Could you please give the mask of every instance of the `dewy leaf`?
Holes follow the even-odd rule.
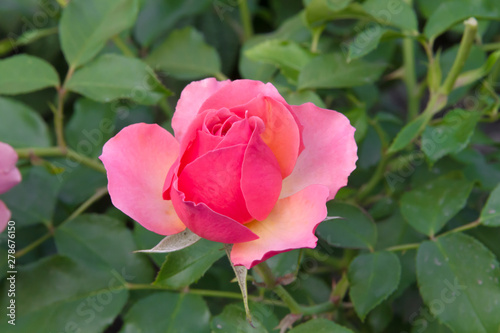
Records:
[[[348,248],[353,248],[372,249],[375,245],[377,237],[377,233],[375,224],[368,215],[366,215],[359,207],[344,203],[331,202],[327,204],[329,215],[334,215],[340,217],[330,221],[325,221],[320,224],[317,229],[317,234],[329,244],[333,246]]]
[[[446,223],[464,207],[466,203],[473,186],[473,182],[466,180],[460,172],[452,172],[434,180],[403,194],[400,202],[402,214],[411,226],[421,233],[432,236],[439,232]]]
[[[495,6],[495,2],[479,1],[455,0],[441,3],[437,9],[430,16],[424,28],[424,34],[428,39],[435,38],[456,24],[468,18],[473,17],[477,19],[489,19],[498,20],[499,11],[498,6]]]
[[[353,333],[353,331],[345,327],[339,325],[331,321],[324,318],[316,318],[318,319],[313,319],[296,327],[289,331],[289,333],[312,333],[310,332],[319,333]]]
[[[468,111],[461,109],[455,109],[448,112],[444,117],[441,122],[436,125],[430,125],[426,127],[422,135],[422,150],[430,161],[434,163],[439,159],[444,156],[451,153],[457,153],[464,149],[468,144],[474,132],[475,127],[481,116],[481,112],[472,111]]]
[[[59,76],[53,67],[49,63],[42,59],[28,55],[23,54],[10,57],[6,59],[0,60],[0,94],[10,95],[27,93],[49,87],[57,87],[59,84]]]
[[[8,144],[16,148],[31,147],[47,147],[51,145],[51,138],[46,124],[41,116],[35,111],[21,102],[13,99],[0,97],[0,141]]]
[[[188,26],[182,29],[172,32],[165,41],[152,51],[152,53],[146,58],[146,62],[156,70],[160,70],[165,71],[167,75],[170,75],[180,79],[188,80],[217,75],[221,70],[221,62],[217,51],[211,46],[205,43],[201,34],[193,28]]]
[[[461,233],[454,233],[438,238],[434,241],[427,241],[421,244],[417,254],[417,275],[420,292],[424,301],[432,314],[449,327],[456,333],[490,333],[499,331],[500,295],[500,270],[498,262],[493,254],[481,243],[472,237]]]
[[[348,277],[350,284],[350,296],[357,314],[363,320],[370,311],[389,296],[395,291],[399,283],[401,272],[401,266],[398,258],[394,253],[385,251],[360,255],[355,258],[349,266]]]
[[[340,53],[331,53],[318,56],[311,60],[303,67],[299,75],[298,84],[298,89],[315,88],[344,88],[364,85],[372,83],[378,79],[386,67],[386,63],[376,62],[369,62],[359,59],[353,60],[347,64],[345,57]]]
[[[159,253],[166,253],[180,250],[185,248],[199,241],[201,237],[195,234],[186,228],[185,230],[177,234],[167,236],[154,247],[154,248],[146,250],[139,250],[134,252]]]
[[[183,288],[200,279],[212,265],[224,255],[224,251],[222,251],[222,244],[210,241],[202,238],[200,241],[184,249],[174,252],[168,254],[165,259],[155,280],[154,284],[164,286],[175,289]]]
[[[493,227],[500,227],[500,182],[496,187],[491,193],[486,203],[481,212],[480,221],[483,225]]]
[[[59,26],[61,47],[67,61],[71,67],[76,68],[86,63],[96,56],[103,47],[108,39],[133,25],[138,12],[139,0],[71,0],[64,9],[61,18]]]
[[[65,332],[69,329],[75,333],[77,329],[83,332],[102,332],[113,323],[115,317],[119,315],[128,298],[128,293],[123,280],[119,274],[114,275],[97,267],[79,264],[64,256],[56,255],[57,256],[46,257],[32,264],[18,267],[18,272],[16,276],[16,306],[15,332]],[[4,310],[9,304],[8,285],[4,282],[0,299],[0,305]],[[1,320],[0,325],[0,332],[13,332],[12,327],[6,320]]]
[[[249,323],[252,324],[252,316],[248,304],[248,299],[247,280],[246,282],[248,270],[243,266],[235,266],[231,260],[231,256],[232,244],[223,244],[229,261],[235,273],[241,292],[243,299],[244,309],[245,307],[246,318]]]
[[[141,333],[145,332],[152,333],[180,332],[209,333],[209,328],[210,312],[205,302],[201,296],[184,293],[175,293],[161,291],[140,299],[127,311],[123,318],[123,326],[119,333]]]
[[[171,94],[162,84],[157,78],[151,68],[140,60],[115,54],[104,54],[84,67],[76,71],[67,84],[66,89],[79,93],[99,102],[109,102],[113,100],[124,98],[130,99],[138,103],[148,105],[155,104],[162,98]]]

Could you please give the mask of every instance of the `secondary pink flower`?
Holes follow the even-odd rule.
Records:
[[[16,185],[21,181],[21,175],[19,171],[16,166],[18,158],[17,154],[13,148],[9,145],[2,142],[0,142],[0,195],[6,192]],[[3,202],[0,199],[0,233],[4,230],[7,224],[11,217],[11,213]]]
[[[235,265],[243,265],[249,268],[276,254],[293,249],[316,246],[315,228],[327,216],[326,201],[333,199],[337,191],[347,184],[347,177],[355,168],[357,148],[354,139],[354,130],[346,117],[335,111],[320,108],[310,103],[298,106],[288,105],[273,85],[251,80],[219,81],[211,78],[189,84],[182,92],[172,121],[175,137],[158,125],[136,124],[127,127],[106,143],[101,158],[107,170],[109,192],[114,205],[151,231],[164,235],[175,234],[187,228],[199,236],[214,241],[233,244],[231,259]]]

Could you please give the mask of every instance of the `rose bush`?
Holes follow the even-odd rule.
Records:
[[[251,80],[219,81],[211,78],[189,84],[183,91],[177,105],[172,122],[175,138],[169,132],[157,125],[140,123],[126,127],[105,144],[101,158],[107,171],[109,192],[114,205],[149,230],[162,235],[171,235],[183,231],[186,227],[199,236],[213,241],[234,244],[230,257],[235,265],[243,265],[249,268],[276,254],[293,249],[316,246],[315,228],[327,216],[326,201],[333,199],[339,189],[347,184],[347,177],[355,168],[357,148],[354,138],[354,129],[344,115],[335,111],[320,108],[310,103],[296,106],[287,103],[273,85]]]
[[[14,149],[9,145],[0,141],[0,157],[1,155],[0,164],[0,195],[6,192],[16,185],[21,181],[21,175],[19,171],[16,166],[17,161],[18,157]],[[7,224],[11,217],[11,213],[3,201],[0,200],[0,233],[4,230]]]

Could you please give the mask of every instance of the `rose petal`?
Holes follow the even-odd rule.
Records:
[[[203,203],[197,204],[185,200],[185,195],[177,189],[177,181],[174,181],[171,190],[171,198],[177,213],[188,228],[193,232],[201,237],[214,241],[223,243],[246,242],[259,238],[244,225],[225,216],[216,213]]]
[[[327,186],[330,191],[328,200],[332,199],[340,188],[347,184],[347,178],[354,169],[357,158],[357,148],[354,138],[355,128],[351,126],[348,119],[341,113],[334,111],[320,108],[311,103],[307,103],[299,106],[291,106],[303,127],[302,135],[305,148],[298,158],[292,174],[283,181],[283,188],[280,197],[284,198],[294,194],[312,184],[319,184]]]
[[[244,154],[247,146],[242,144],[240,145],[214,150],[207,153],[186,166],[180,174],[178,182],[178,189],[185,194],[186,200],[194,202],[195,204],[202,203],[206,204],[210,209],[218,213],[241,223],[245,223],[251,220],[252,218],[247,209],[241,188],[240,181]]]
[[[282,180],[280,167],[276,158],[271,150],[261,138],[261,133],[264,130],[262,120],[253,116],[249,122],[257,120],[253,127],[255,128],[246,149],[243,162],[241,181],[241,188],[249,213],[256,219],[260,221],[265,220],[273,208],[280,195],[282,184]]]
[[[171,202],[162,199],[162,190],[167,172],[178,156],[179,144],[169,132],[155,124],[148,124],[140,123],[131,125],[123,129],[103,146],[103,153],[100,157],[107,171],[109,193],[114,206],[119,209],[149,230],[162,235],[169,235],[177,233],[185,229],[184,225],[176,214]]]
[[[190,83],[182,91],[172,119],[172,127],[174,131],[176,139],[181,142],[185,133],[188,129],[191,123],[198,114],[203,103],[218,90],[231,83],[229,80],[223,81],[218,81],[214,78],[208,78],[203,80]]]
[[[16,185],[21,181],[21,175],[19,171],[16,166],[18,158],[17,154],[13,148],[9,145],[2,142],[0,142],[0,157],[1,155],[0,164],[0,194],[6,192]]]
[[[277,159],[281,170],[282,179],[286,177],[293,171],[298,156],[300,143],[300,135],[299,128],[291,112],[281,103],[271,98],[262,96],[252,99],[248,104],[233,108],[230,110],[241,117],[247,115],[248,117],[255,116],[261,119],[265,125],[265,129],[261,136],[263,140],[270,148]]]
[[[267,219],[263,221],[255,221],[245,225],[252,231],[259,236],[259,239],[247,242],[234,244],[231,253],[231,261],[236,265],[242,265],[249,269],[255,265],[267,259],[276,254],[290,250],[300,248],[315,248],[317,239],[314,233],[316,226],[327,216],[327,211],[325,203],[329,192],[325,186],[319,185],[312,185],[293,195],[284,199],[280,199]]]
[[[200,109],[201,111],[206,110],[213,109],[217,110],[221,108],[228,108],[230,109],[234,107],[246,104],[259,95],[270,97],[283,104],[288,105],[286,102],[274,86],[270,83],[265,84],[259,81],[249,80],[236,80],[231,82],[223,81],[227,83],[214,92],[210,97],[205,100]]]
[[[4,231],[11,217],[11,213],[4,203],[4,202],[0,200],[0,233]]]

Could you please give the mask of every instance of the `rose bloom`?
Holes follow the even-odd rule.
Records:
[[[279,253],[299,248],[315,248],[317,241],[314,232],[317,226],[327,216],[326,201],[333,199],[338,190],[347,184],[347,177],[355,168],[357,147],[354,138],[354,129],[344,115],[335,111],[320,108],[310,103],[297,106],[288,104],[273,85],[251,80],[220,81],[211,78],[189,84],[181,93],[172,121],[175,137],[158,125],[141,123],[128,126],[107,142],[100,157],[107,169],[109,194],[114,205],[149,230],[162,235],[176,234],[187,228],[199,236],[213,241],[232,244],[231,262],[249,268]]]
[[[18,158],[17,154],[13,148],[9,145],[0,141],[0,195],[6,192],[16,185],[21,181],[21,175],[19,171],[16,166]],[[11,217],[11,213],[6,206],[3,201],[0,200],[0,233],[6,228],[7,224]]]

